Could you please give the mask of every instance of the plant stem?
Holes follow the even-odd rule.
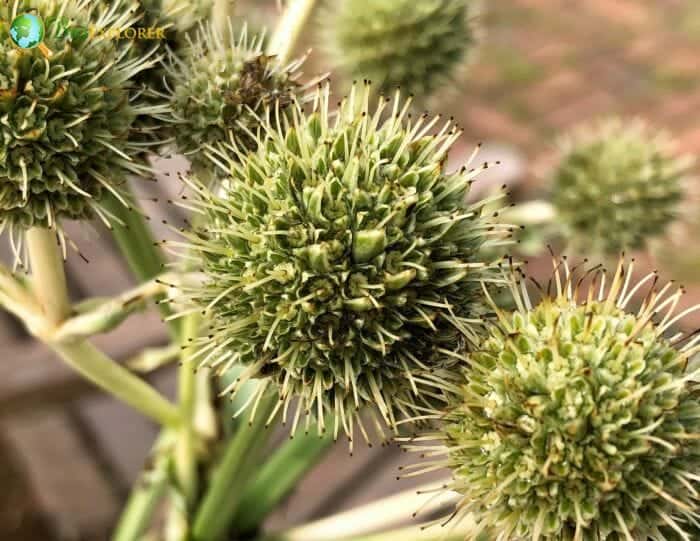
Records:
[[[276,55],[279,63],[283,65],[290,61],[290,60],[305,24],[313,10],[317,0],[289,0],[288,6],[279,22],[275,31],[270,40],[267,53]]]
[[[128,404],[148,417],[153,419],[163,425],[173,427],[178,425],[180,421],[180,413],[178,409],[147,383],[102,353],[91,344],[85,341],[80,340],[72,342],[53,344],[49,344],[60,357],[70,366],[86,378],[112,395]]]
[[[32,332],[37,328],[41,328],[45,327],[45,318],[43,313],[43,309],[38,303],[27,284],[14,275],[0,263],[0,308],[3,308],[13,314],[24,323],[29,331]]]
[[[69,298],[63,260],[58,244],[57,233],[53,230],[37,227],[32,227],[26,233],[26,240],[30,258],[32,277],[32,285],[36,296],[39,300],[45,315],[51,324],[57,325],[70,316],[72,310]]]
[[[279,536],[280,541],[325,541],[331,539],[364,539],[364,535],[399,524],[412,518],[412,513],[428,514],[453,504],[459,496],[454,493],[437,490],[444,484],[432,483],[424,486],[404,491],[386,498],[289,530]],[[399,538],[386,537],[387,540]]]
[[[154,511],[164,492],[167,482],[167,460],[160,458],[155,462],[153,471],[143,475],[131,493],[112,537],[112,541],[138,541],[142,539],[143,533],[148,526]]]
[[[264,520],[267,516],[293,489],[306,472],[310,470],[324,454],[333,442],[333,435],[329,432],[321,437],[315,434],[306,434],[295,437],[281,446],[261,468],[254,479],[246,487],[241,498],[236,519],[234,523],[236,530],[244,533],[254,531]]]
[[[84,338],[113,330],[125,320],[128,316],[137,311],[144,310],[148,299],[162,295],[168,286],[157,280],[151,280],[131,290],[112,298],[95,298],[86,300],[73,307],[74,315],[60,324],[51,335],[51,341],[64,341]]]
[[[270,431],[265,429],[266,422],[278,397],[275,393],[270,393],[260,399],[254,419],[250,424],[241,426],[227,444],[220,462],[211,478],[207,492],[196,514],[192,533],[193,541],[218,541],[223,538],[230,528],[237,511],[241,496],[243,483],[250,474],[250,461],[259,458],[260,449]]]
[[[88,379],[111,394],[164,425],[176,425],[179,421],[179,411],[149,385],[102,353],[89,343],[82,340],[72,340],[64,343],[49,343],[50,347],[71,367]],[[27,233],[27,243],[32,269],[32,283],[36,297],[43,309],[49,324],[56,326],[68,317],[72,311],[68,296],[63,262],[54,231],[41,228],[32,228]]]
[[[130,206],[126,207],[123,203],[110,194],[105,197],[102,203],[106,209],[125,224],[114,223],[112,230],[112,235],[133,274],[139,282],[145,282],[154,278],[162,272],[166,260],[157,245],[151,230],[147,224],[143,214],[131,192],[124,186],[125,196]],[[180,330],[180,321],[177,319],[167,322],[172,338],[178,338]],[[163,317],[169,316],[171,311],[167,303],[159,303],[158,307]]]
[[[197,493],[197,465],[195,449],[195,440],[194,419],[197,387],[196,383],[195,364],[191,357],[196,352],[189,348],[185,348],[182,353],[178,384],[179,403],[182,420],[175,451],[175,464],[179,486],[188,505],[193,504]],[[201,320],[199,313],[186,317],[183,326],[183,337],[182,344],[184,348],[190,340],[197,337]]]

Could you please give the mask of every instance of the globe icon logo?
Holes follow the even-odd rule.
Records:
[[[13,42],[19,47],[25,49],[31,49],[39,46],[44,39],[45,31],[43,20],[37,15],[29,13],[24,13],[14,18],[10,27],[10,35]]]

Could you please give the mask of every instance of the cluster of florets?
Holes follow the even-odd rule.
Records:
[[[117,191],[127,172],[142,173],[147,168],[135,157],[143,149],[131,140],[135,120],[146,111],[135,102],[130,82],[137,73],[158,60],[146,56],[133,60],[127,60],[129,43],[98,36],[87,36],[77,39],[60,26],[63,20],[69,20],[73,26],[88,28],[92,26],[129,28],[135,21],[132,11],[136,5],[128,1],[117,2],[108,9],[95,2],[72,0],[26,0],[0,6],[0,17],[7,22],[23,12],[36,12],[46,23],[43,46],[23,50],[13,43],[8,23],[0,28],[0,107],[2,111],[0,157],[0,228],[8,226],[24,228],[36,225],[54,227],[60,219],[87,219],[95,214],[107,218],[98,205],[104,193]]]
[[[417,2],[413,0],[342,0],[327,8],[323,18],[326,38],[325,42],[332,62],[343,72],[354,78],[372,80],[382,92],[399,88],[423,100],[438,89],[453,83],[465,66],[477,42],[478,27],[476,22],[480,9],[480,2],[472,0],[428,0]]]
[[[445,413],[437,438],[445,453],[444,465],[453,470],[451,489],[462,494],[458,514],[475,519],[474,535],[488,531],[497,540],[609,541],[689,539],[697,525],[700,455],[700,407],[698,374],[688,369],[689,358],[698,348],[695,340],[680,335],[668,336],[667,330],[679,319],[672,314],[682,292],[667,295],[652,289],[637,314],[626,309],[632,295],[647,283],[657,283],[653,273],[633,287],[630,282],[631,268],[619,267],[607,291],[603,294],[603,272],[594,270],[592,288],[582,303],[578,298],[582,277],[573,275],[563,261],[553,281],[558,293],[544,298],[533,308],[520,278],[514,278],[513,289],[519,308],[511,313],[500,312],[487,337],[466,360],[462,374],[454,380],[455,394]]]
[[[668,137],[662,133],[654,133],[640,121],[622,122],[616,118],[580,128],[562,141],[562,156],[552,175],[552,200],[566,237],[586,253],[591,251],[615,254],[622,250],[643,248],[648,239],[663,234],[668,224],[675,218],[677,206],[683,195],[684,179],[692,162],[686,157],[676,157]]]
[[[231,25],[224,36],[212,28],[202,29],[184,59],[172,56],[168,67],[169,79],[174,82],[168,96],[170,109],[164,120],[170,123],[176,149],[190,159],[195,169],[200,171],[213,169],[211,161],[204,154],[208,146],[232,139],[241,150],[253,150],[257,143],[260,117],[266,108],[283,108],[293,100],[300,89],[297,70],[303,59],[282,67],[273,56],[266,55],[262,48],[262,35],[249,38],[245,28],[235,37]]]
[[[437,119],[406,117],[409,103],[382,99],[374,114],[369,110],[369,86],[358,92],[355,87],[334,115],[329,109],[327,84],[315,96],[313,110],[308,116],[296,100],[290,108],[288,120],[265,118],[257,151],[246,155],[238,146],[219,153],[216,160],[229,168],[220,192],[213,193],[194,183],[203,226],[189,234],[189,252],[200,260],[206,283],[190,293],[192,302],[204,311],[213,331],[200,342],[199,362],[225,370],[235,362],[248,367],[234,387],[251,377],[266,377],[278,389],[285,418],[293,397],[302,397],[302,411],[314,413],[321,428],[328,413],[335,415],[335,429],[352,434],[358,411],[369,405],[391,426],[400,415],[417,412],[417,404],[428,399],[419,389],[452,361],[448,353],[474,339],[485,308],[480,291],[482,281],[496,280],[495,264],[481,253],[504,238],[505,228],[492,222],[492,211],[484,211],[487,201],[464,203],[476,170],[445,171],[446,154],[461,132],[449,123],[433,134]]]

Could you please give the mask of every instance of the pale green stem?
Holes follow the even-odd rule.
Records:
[[[177,425],[179,421],[179,411],[148,384],[109,358],[89,343],[81,340],[73,340],[63,343],[47,343],[69,366],[104,390],[164,425]],[[32,285],[36,296],[50,325],[57,326],[68,317],[72,311],[68,295],[62,256],[57,241],[55,232],[47,229],[33,228],[27,232],[27,243],[32,271]]]
[[[209,368],[205,367],[199,367],[196,376],[196,396],[197,398],[193,415],[193,424],[196,432],[199,437],[205,440],[214,440],[218,434],[218,421],[217,414],[213,406],[212,385],[213,377]]]
[[[0,300],[21,312],[17,315],[23,319],[23,313],[39,315],[43,311],[32,294],[27,284],[15,275],[7,268],[0,263]]]
[[[0,263],[0,306],[16,316],[19,319],[24,322],[29,331],[33,332],[37,329],[41,330],[46,328],[45,321],[44,310],[37,302],[27,285],[2,265]]]
[[[303,29],[315,6],[317,0],[289,0],[287,7],[282,16],[273,35],[270,40],[267,52],[276,56],[280,64],[285,64],[290,61],[295,48]]]
[[[158,276],[162,271],[166,260],[161,252],[141,210],[137,204],[127,185],[123,189],[130,207],[126,207],[123,203],[111,195],[107,195],[102,202],[106,209],[117,218],[122,221],[123,225],[115,223],[112,228],[112,235],[133,274],[139,282],[145,282]],[[171,335],[174,339],[178,338],[180,330],[180,320],[175,319],[168,322],[168,327]],[[163,317],[171,316],[171,311],[167,303],[160,303],[158,307]]]
[[[78,340],[70,343],[53,346],[56,352],[73,368],[95,384],[162,424],[175,425],[179,422],[179,411],[146,383],[104,355],[89,343]],[[62,258],[58,246],[55,232],[44,229],[32,228],[27,233],[27,246],[29,251],[33,278],[32,285],[47,318],[52,325],[58,325],[71,315],[71,309]],[[147,487],[135,490],[123,515],[115,536],[115,541],[136,541],[147,523],[165,485],[166,478],[164,474],[161,479]],[[132,252],[131,261],[137,269],[143,268],[144,259]],[[141,278],[150,278],[161,271],[158,263],[156,272],[136,273]],[[127,235],[116,235],[121,241],[126,242]],[[138,236],[138,232],[131,230],[129,237]]]
[[[150,522],[153,514],[166,488],[168,479],[167,471],[168,461],[163,457],[159,457],[154,464],[153,470],[143,474],[131,493],[112,537],[112,541],[140,541]]]
[[[197,388],[195,370],[196,366],[191,356],[197,352],[188,347],[182,351],[178,385],[179,385],[179,403],[183,423],[179,432],[175,453],[175,463],[179,486],[188,505],[193,504],[197,491],[197,465],[195,449],[196,445],[195,439],[194,418],[196,402],[196,392]],[[191,339],[195,339],[198,335],[201,319],[199,314],[185,318],[183,326],[183,337],[182,344],[185,348]]]
[[[517,204],[516,206],[505,209],[499,213],[499,220],[504,223],[510,223],[516,225],[539,225],[552,223],[556,220],[557,214],[555,207],[550,202],[543,200],[534,200]]]
[[[176,427],[180,421],[180,413],[177,407],[172,404],[150,385],[102,353],[89,342],[79,340],[71,342],[48,344],[69,366],[102,389],[164,426]]]
[[[441,490],[448,480],[443,483],[433,483],[402,492],[311,523],[294,528],[279,535],[280,541],[326,541],[330,539],[362,539],[373,532],[404,523],[413,518],[413,513],[429,514],[452,505],[458,500],[458,494]]]
[[[59,246],[56,231],[47,228],[33,227],[26,232],[26,241],[29,253],[32,276],[32,285],[34,292],[42,307],[45,316],[50,323],[55,325],[65,320],[71,313],[71,305],[68,292],[63,259]]]
[[[283,444],[258,471],[255,478],[245,488],[234,524],[236,530],[244,533],[254,531],[264,520],[271,511],[288,495],[303,476],[316,464],[333,442],[333,435],[329,432],[321,437],[314,433],[297,436]],[[331,423],[332,419],[326,421]]]
[[[159,279],[151,280],[131,290],[112,298],[95,298],[89,299],[75,306],[73,311],[77,313],[72,317],[64,321],[52,334],[50,338],[53,341],[65,341],[83,338],[113,330],[123,322],[128,316],[137,311],[144,310],[148,299],[159,297],[167,291],[168,287],[160,279],[170,282],[176,278],[169,275],[164,275]]]
[[[220,462],[213,473],[205,496],[196,514],[192,534],[192,541],[220,541],[230,529],[241,498],[243,485],[251,475],[251,464],[258,460],[261,449],[271,431],[265,429],[266,422],[278,398],[276,394],[270,393],[260,399],[253,423],[239,427],[227,444]]]

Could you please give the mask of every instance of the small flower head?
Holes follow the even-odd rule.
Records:
[[[687,157],[675,157],[670,141],[664,133],[654,133],[640,121],[625,123],[618,119],[610,119],[591,126],[584,126],[566,138],[562,144],[562,153],[559,163],[552,174],[552,199],[566,237],[585,252],[590,251],[612,254],[627,249],[642,249],[647,240],[663,233],[667,226],[676,216],[677,206],[683,195],[683,180],[691,163]]]
[[[108,192],[117,193],[128,172],[139,173],[149,169],[135,157],[142,152],[141,146],[130,141],[136,118],[145,113],[131,87],[133,77],[156,60],[146,55],[134,60],[127,59],[130,44],[99,36],[77,36],[64,32],[61,21],[68,20],[75,26],[87,28],[91,26],[126,28],[135,23],[134,4],[128,0],[113,2],[109,9],[91,0],[19,0],[0,6],[0,18],[8,22],[19,13],[34,12],[45,21],[44,52],[41,47],[22,49],[14,45],[6,24],[0,30],[0,105],[4,114],[0,126],[0,231],[8,226],[19,231],[35,225],[55,227],[61,219],[87,219],[96,214],[105,220],[107,216],[100,206],[100,199]]]
[[[477,29],[476,18],[480,11],[480,2],[473,0],[391,0],[340,0],[327,9],[323,19],[326,26],[326,41],[332,62],[343,72],[355,79],[369,79],[382,91],[390,91],[398,87],[420,99],[426,98],[439,89],[453,82],[467,63],[477,43]]]
[[[697,335],[667,332],[689,311],[675,313],[683,291],[670,292],[670,284],[658,289],[655,272],[634,283],[631,279],[633,267],[621,264],[609,282],[600,268],[571,273],[565,261],[558,264],[547,294],[534,306],[525,292],[524,278],[515,277],[511,286],[519,308],[512,312],[498,312],[498,320],[474,353],[468,355],[462,375],[454,380],[454,398],[441,416],[437,446],[454,476],[450,488],[462,495],[456,516],[472,515],[475,536],[488,531],[496,540],[611,541],[694,539],[700,493],[700,405],[699,372],[689,369],[689,359],[699,348]],[[646,291],[638,311],[630,310],[631,298]],[[592,281],[586,292],[582,284]]]
[[[334,432],[342,428],[350,436],[359,420],[357,411],[371,404],[389,426],[427,398],[419,389],[452,361],[437,352],[448,352],[474,338],[485,310],[479,284],[496,276],[493,264],[480,253],[503,238],[503,228],[492,221],[493,211],[483,211],[489,200],[466,204],[465,197],[476,171],[464,169],[451,173],[445,171],[446,154],[461,132],[449,123],[432,133],[438,119],[406,117],[409,103],[382,99],[375,112],[369,111],[369,89],[353,90],[334,114],[329,109],[327,84],[316,94],[311,114],[305,114],[297,100],[292,104],[287,119],[265,118],[257,151],[246,155],[238,146],[218,153],[217,160],[228,169],[219,195],[195,185],[205,225],[189,234],[191,253],[200,260],[206,283],[190,293],[192,302],[203,311],[212,328],[210,336],[200,341],[199,362],[225,370],[236,362],[248,368],[230,390],[252,377],[267,378],[280,393],[279,406],[285,418],[292,399],[301,398],[301,411],[314,415],[322,429],[328,414],[335,415]],[[267,117],[279,117],[278,108]]]
[[[262,36],[249,38],[245,27],[237,37],[230,26],[226,36],[222,36],[213,29],[201,29],[188,54],[183,58],[172,56],[168,69],[170,78],[174,83],[169,98],[171,111],[165,118],[171,125],[173,136],[177,150],[189,158],[195,168],[213,169],[211,160],[206,157],[203,151],[207,146],[232,137],[239,148],[251,150],[255,148],[257,136],[259,117],[267,106],[277,103],[283,107],[293,100],[300,87],[296,80],[301,59],[286,66],[279,65],[273,56],[266,55],[262,49]]]

